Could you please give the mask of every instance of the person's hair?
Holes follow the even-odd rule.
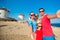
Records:
[[[46,10],[43,8],[40,8],[39,11],[42,9],[43,9],[44,12]]]
[[[29,15],[31,15],[31,13],[34,13],[32,10]]]
[[[36,14],[34,15],[38,15],[38,16],[40,15]]]
[[[34,13],[32,10],[30,13]]]

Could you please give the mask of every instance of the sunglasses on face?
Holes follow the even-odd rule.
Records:
[[[43,11],[38,11],[41,12],[45,12]]]
[[[39,26],[37,27],[41,27],[43,26]]]
[[[32,15],[30,16],[34,16],[36,15]]]

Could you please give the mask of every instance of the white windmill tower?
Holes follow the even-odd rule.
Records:
[[[0,8],[0,18],[8,18],[9,16],[9,10],[5,8]]]
[[[19,20],[20,21],[24,21],[24,16],[25,15],[21,14],[18,16]]]

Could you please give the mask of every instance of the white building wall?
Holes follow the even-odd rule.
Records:
[[[4,10],[0,10],[0,18],[4,18],[8,17],[9,12],[8,14],[8,12]]]
[[[5,12],[5,18],[9,17],[9,13],[7,12]]]
[[[18,16],[20,20],[24,20],[24,16],[20,15]]]

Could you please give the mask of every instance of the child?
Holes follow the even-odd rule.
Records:
[[[35,40],[42,40],[42,31],[41,28],[42,30],[41,26],[42,27],[41,23],[38,23],[38,26],[36,31],[35,32]]]

